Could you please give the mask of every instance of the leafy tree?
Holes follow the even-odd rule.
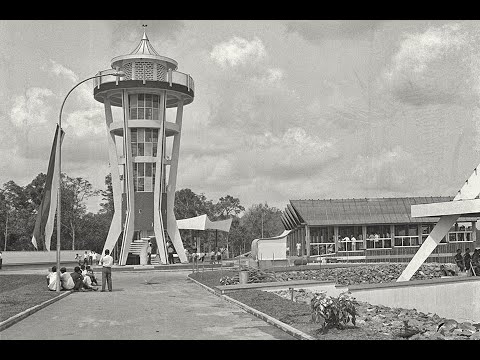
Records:
[[[226,195],[225,197],[221,197],[218,202],[214,205],[215,217],[219,220],[227,219],[234,216],[237,216],[246,209],[240,204],[240,200],[231,196],[232,195]]]
[[[214,213],[214,206],[212,201],[208,200],[204,194],[195,194],[192,190],[187,188],[188,189],[184,189],[176,191],[175,195],[174,212],[177,219],[183,219],[198,216],[205,214],[208,216],[212,216]]]
[[[78,235],[77,248],[94,250],[98,253],[101,253],[105,240],[107,237],[110,224],[111,218],[108,214],[99,212],[95,214],[90,212],[86,214],[79,220],[77,234]]]
[[[86,206],[84,201],[93,196],[97,196],[100,192],[99,190],[95,190],[89,181],[80,177],[72,178],[62,173],[62,192],[61,196],[62,200],[62,210],[61,214],[62,220],[62,225],[65,229],[71,240],[72,251],[75,249],[75,242],[78,229],[81,224],[81,220],[86,214]]]
[[[111,217],[113,217],[114,208],[113,191],[111,174],[109,172],[109,174],[105,176],[105,180],[106,190],[101,190],[100,193],[103,197],[102,200],[106,202],[104,202],[100,203],[101,208],[99,212],[100,213],[105,213],[109,215]]]
[[[46,174],[40,173],[33,179],[31,183],[27,184],[24,188],[24,193],[26,197],[29,208],[31,212],[35,214],[40,205],[42,200],[46,181]]]
[[[28,232],[33,229],[32,222],[30,221],[31,213],[31,208],[29,205],[28,198],[25,193],[24,188],[13,181],[9,181],[5,183],[1,192],[2,204],[0,210],[2,217],[2,230],[4,241],[4,250],[23,250],[29,247],[28,242],[22,245],[22,243],[28,236]]]
[[[230,238],[236,254],[244,253],[249,251],[251,247],[251,242],[256,238],[276,236],[282,232],[284,228],[281,219],[281,210],[274,207],[269,207],[267,203],[263,204],[255,204],[246,210],[245,214],[240,218],[238,224],[232,221],[232,228],[230,234]]]

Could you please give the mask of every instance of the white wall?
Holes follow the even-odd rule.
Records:
[[[466,321],[480,322],[480,278],[473,277],[468,280],[461,280],[449,282],[438,282],[421,285],[399,286],[359,289],[353,289],[349,288],[355,298],[360,301],[365,301],[375,305],[382,305],[392,307],[398,307],[416,310],[425,313],[435,313],[441,317],[451,318],[461,322]]]
[[[27,264],[56,263],[56,251],[6,251],[2,253],[3,265],[16,264]],[[78,254],[81,256],[85,253],[85,250],[61,250],[60,254],[60,258],[61,262],[75,262],[75,255]]]
[[[280,239],[270,239],[266,240],[258,239],[258,260],[286,260],[286,238],[282,238]]]

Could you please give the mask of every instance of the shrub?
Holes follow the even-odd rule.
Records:
[[[312,322],[320,323],[323,334],[328,329],[334,327],[341,330],[350,320],[354,326],[357,313],[354,304],[354,299],[349,296],[351,295],[347,292],[342,293],[336,298],[328,296],[324,292],[320,293],[316,293],[311,301]]]
[[[294,260],[294,264],[295,266],[302,265],[307,265],[307,259],[303,258],[301,259],[296,259]]]
[[[231,277],[227,276],[225,276],[220,278],[220,284],[223,285],[234,285],[239,283],[239,279],[238,276]]]

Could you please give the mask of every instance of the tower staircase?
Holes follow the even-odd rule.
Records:
[[[146,237],[148,238],[143,238],[135,240],[131,243],[129,252],[133,254],[139,255],[143,252],[141,251],[146,251],[150,238]]]

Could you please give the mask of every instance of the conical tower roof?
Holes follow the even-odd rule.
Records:
[[[145,29],[143,35],[143,36],[140,42],[136,48],[129,54],[131,55],[153,55],[160,56],[150,43],[145,31]]]
[[[145,30],[144,30],[142,38],[137,46],[130,54],[118,56],[112,59],[111,64],[112,68],[121,67],[124,62],[133,61],[141,59],[150,59],[154,61],[160,61],[166,64],[166,68],[171,68],[172,70],[176,70],[179,64],[174,60],[170,58],[161,55],[154,49],[149,40]]]

